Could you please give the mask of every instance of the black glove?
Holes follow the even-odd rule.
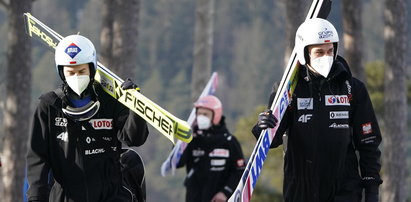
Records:
[[[135,89],[140,92],[140,89],[137,84],[133,83],[133,81],[129,78],[128,78],[121,84],[121,88],[124,90],[131,89]]]
[[[379,186],[382,182],[382,180],[381,179],[377,179],[373,177],[363,177],[362,182],[362,184],[365,190],[365,202],[378,202],[379,200]]]
[[[257,124],[259,128],[263,129],[270,128],[274,128],[277,124],[278,121],[274,115],[273,115],[271,110],[267,110],[267,111],[260,113],[258,118],[258,122]]]
[[[362,182],[364,186],[365,184],[365,202],[378,202],[379,200],[379,192],[378,185],[373,184],[376,183],[374,178],[363,178]],[[379,184],[381,184],[382,181],[380,180],[376,182]]]

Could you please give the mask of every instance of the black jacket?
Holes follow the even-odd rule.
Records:
[[[122,179],[119,159],[120,155],[121,142],[130,146],[138,146],[144,143],[148,135],[147,123],[134,113],[129,111],[126,107],[103,91],[104,90],[96,83],[95,90],[101,105],[97,114],[87,121],[75,121],[67,117],[62,111],[63,101],[53,91],[42,95],[34,115],[31,134],[28,147],[27,162],[27,176],[29,184],[28,201],[62,201],[66,202],[81,201],[93,202],[102,201],[130,201],[130,194],[122,185]],[[48,177],[51,170],[55,182],[49,194],[48,185]]]
[[[276,147],[283,143],[282,135],[287,131],[288,142],[285,157],[284,197],[286,202],[298,202],[302,201],[327,202],[339,201],[343,197],[360,198],[362,188],[364,186],[367,194],[378,194],[378,186],[382,182],[379,175],[380,167],[380,151],[378,147],[381,141],[381,136],[379,128],[367,90],[362,82],[352,77],[347,64],[340,56],[334,63],[328,78],[313,76],[304,66],[299,69],[298,82],[292,97],[292,101],[283,118],[271,147]],[[259,136],[259,130],[256,125],[253,129],[253,135]],[[359,158],[355,155],[358,150]],[[358,165],[360,169],[359,174]]]
[[[178,165],[180,167],[186,165],[187,173],[187,177],[185,181],[186,191],[186,202],[209,202],[216,193],[222,192],[229,198],[235,189],[240,179],[245,166],[244,160],[240,144],[235,137],[230,134],[225,125],[224,117],[218,126],[212,126],[208,131],[201,131],[194,128],[195,135],[192,141],[187,146]]]

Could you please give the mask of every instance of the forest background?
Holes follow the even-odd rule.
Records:
[[[249,131],[256,120],[258,112],[265,109],[273,83],[280,80],[283,72],[287,37],[285,32],[286,26],[285,1],[261,0],[254,1],[240,0],[215,1],[214,10],[212,58],[212,71],[218,72],[220,77],[217,95],[222,101],[229,130],[240,140],[246,159],[250,156],[255,140]],[[190,86],[192,81],[196,0],[161,0],[157,1],[141,0],[138,21],[137,51],[132,55],[135,59],[132,70],[133,80],[142,88],[142,93],[175,115],[183,119],[187,119],[193,103]],[[98,53],[100,48],[100,36],[103,22],[102,13],[103,1],[95,0],[38,0],[33,3],[32,14],[62,35],[66,35],[79,33],[90,38],[96,46]],[[363,64],[365,69],[367,86],[370,92],[378,118],[383,118],[384,40],[383,0],[362,0],[362,8]],[[151,127],[149,138],[146,143],[138,149],[145,162],[146,170],[147,196],[148,201],[183,201],[185,192],[184,185],[185,169],[179,169],[175,176],[163,178],[160,174],[160,165],[166,158],[173,145],[166,139]],[[54,54],[43,45],[31,39],[33,45],[31,54],[32,74],[30,107],[27,107],[31,115],[41,94],[57,87],[60,81],[55,71]],[[282,185],[282,148],[270,151],[253,197],[254,201],[265,201],[281,195]],[[0,8],[0,36],[4,36],[0,41],[0,93],[5,94],[7,41],[5,37],[9,32],[7,13],[6,9]],[[343,27],[342,22],[342,3],[334,0],[332,9],[328,19],[336,26],[342,40]],[[411,136],[406,135],[407,170],[407,192],[411,194],[411,179],[409,175],[411,168]],[[407,86],[410,86],[410,74],[411,51],[407,49]],[[410,104],[405,111],[408,111],[407,135],[410,133]],[[0,131],[4,131],[4,116],[0,113]],[[300,12],[304,15],[308,12],[309,0]],[[345,51],[341,44],[338,53],[344,57]],[[3,132],[0,132],[0,151],[3,144]],[[6,97],[0,97],[2,112]],[[407,11],[411,12],[411,4],[408,0]],[[409,101],[411,92],[409,87],[407,95]],[[410,27],[411,22],[408,18],[406,26]],[[411,39],[411,33],[407,32],[407,38]],[[31,121],[31,117],[20,121]],[[411,44],[408,39],[408,48]]]

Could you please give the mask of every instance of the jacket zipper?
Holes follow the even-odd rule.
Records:
[[[79,162],[82,169],[83,178],[84,180],[84,184],[86,192],[86,201],[89,202],[89,192],[87,184],[87,176],[85,172],[86,168],[85,170],[84,157],[84,156],[82,152],[84,148],[83,144],[79,142],[79,137],[77,137],[77,146],[78,144],[81,148],[80,149],[79,147],[77,151],[80,158],[80,162]],[[82,133],[79,134],[83,135]]]

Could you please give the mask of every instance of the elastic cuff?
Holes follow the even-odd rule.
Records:
[[[375,185],[371,186],[365,187],[365,193],[373,193],[378,194],[379,192],[379,186]]]
[[[228,198],[232,195],[233,191],[230,187],[226,186],[225,186],[223,190],[220,191],[223,192],[226,196]]]

